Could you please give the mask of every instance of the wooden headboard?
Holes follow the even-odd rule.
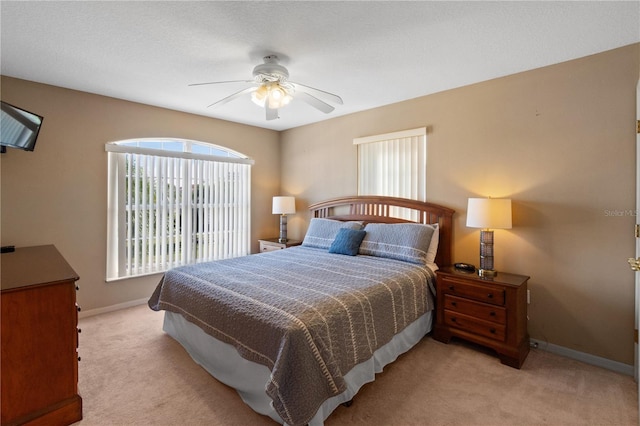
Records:
[[[401,198],[381,196],[352,196],[332,199],[310,205],[309,209],[312,213],[312,217],[334,219],[344,221],[351,220],[378,223],[410,223],[439,224],[439,241],[436,262],[438,266],[450,265],[452,260],[452,218],[454,211],[446,207],[430,203]],[[394,207],[401,207],[403,212],[410,211],[417,215],[417,220],[413,221],[391,216],[394,212]]]

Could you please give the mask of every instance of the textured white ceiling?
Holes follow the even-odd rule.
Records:
[[[0,1],[1,74],[9,76],[279,130],[290,128],[588,55],[640,41],[640,1],[499,2],[422,1],[406,2],[312,2],[169,2],[161,1],[121,2],[74,1],[64,2],[24,2]],[[341,95],[345,103],[327,116],[297,99],[280,111],[280,119],[266,122],[263,110],[252,103],[248,95],[216,108],[205,107],[247,85],[235,84],[188,87],[190,83],[251,78],[252,69],[267,54],[277,54],[290,73],[290,80]]]

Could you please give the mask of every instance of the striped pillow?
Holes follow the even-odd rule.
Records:
[[[434,227],[430,225],[410,223],[394,224],[385,224],[371,223],[366,225],[365,230],[367,233],[359,249],[360,254],[399,260],[422,265],[427,264],[427,255],[432,237],[434,233]]]
[[[363,223],[355,221],[344,222],[332,219],[318,218],[312,218],[308,229],[303,241],[302,246],[325,249],[329,249],[340,229],[345,228],[359,230],[363,229],[362,228]]]

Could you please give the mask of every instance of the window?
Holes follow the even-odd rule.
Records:
[[[426,163],[427,159],[426,128],[420,128],[411,130],[354,139],[358,152],[358,195],[384,195],[426,201]]]
[[[358,152],[358,195],[382,195],[426,201],[426,166],[427,156],[426,127],[415,129],[354,139]],[[401,212],[396,212],[393,216],[414,220],[414,219]]]
[[[108,214],[107,281],[162,272],[176,266],[246,255],[250,250],[250,188],[252,160],[241,154],[215,145],[194,141],[170,139],[138,139],[109,143],[104,147],[108,153]]]

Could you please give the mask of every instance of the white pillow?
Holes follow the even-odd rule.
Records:
[[[427,251],[426,262],[428,265],[435,264],[435,259],[437,252],[439,240],[439,223],[431,224],[434,229],[433,235],[432,235],[429,247]]]

